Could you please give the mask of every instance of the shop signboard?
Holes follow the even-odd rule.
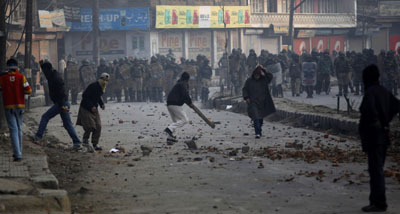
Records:
[[[100,45],[99,47],[101,56],[106,58],[113,59],[120,57],[125,56],[126,52],[125,38],[125,34],[117,34],[109,32],[105,32],[100,35]],[[72,42],[73,48],[71,49],[75,52],[72,54],[79,58],[92,58],[93,52],[92,53],[93,48],[91,35],[84,33],[71,33],[67,36],[72,36]]]
[[[379,4],[379,15],[387,17],[387,16],[391,17],[398,16],[396,17],[400,16],[400,1],[380,1]]]
[[[158,5],[156,8],[156,28],[224,28],[226,23],[226,28],[240,28],[251,27],[250,22],[250,6],[227,6],[223,7],[217,6],[172,6]]]
[[[62,9],[58,10],[50,11],[42,10],[38,10],[40,27],[43,28],[63,27],[66,27],[66,23],[65,19],[64,10]]]
[[[297,37],[298,38],[307,38],[314,37],[316,33],[316,30],[299,30]]]
[[[140,8],[115,8],[99,9],[99,27],[101,31],[110,31],[123,30],[125,31],[138,29],[145,30],[149,29],[149,8],[144,7]],[[80,8],[80,14],[81,18],[80,22],[76,21],[72,22],[67,22],[67,26],[70,27],[70,32],[88,31],[92,31],[92,8]]]

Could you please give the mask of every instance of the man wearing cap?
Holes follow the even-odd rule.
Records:
[[[189,84],[188,84],[190,77],[189,73],[183,72],[180,78],[171,90],[168,95],[167,100],[167,108],[173,121],[168,127],[163,131],[168,134],[167,141],[173,142],[177,142],[175,134],[175,130],[184,126],[188,122],[188,118],[185,111],[183,109],[183,104],[187,104],[189,107],[193,108],[193,104],[191,99],[189,95]]]
[[[109,78],[109,73],[102,73],[99,78],[99,80],[90,84],[85,90],[82,95],[82,98],[78,114],[78,118],[76,124],[82,126],[84,130],[83,140],[82,141],[84,146],[88,152],[92,152],[95,150],[102,150],[102,148],[98,145],[101,133],[101,122],[100,115],[98,111],[98,105],[104,110],[105,106],[101,96],[105,93]],[[92,133],[91,141],[93,148],[89,143],[89,138]]]
[[[5,110],[5,114],[7,122],[10,132],[11,140],[13,148],[13,153],[14,161],[20,161],[22,157],[22,131],[23,119],[25,104],[25,94],[31,94],[32,90],[23,74],[19,73],[17,60],[13,59],[9,59],[7,62],[8,71],[4,74],[0,76],[0,83],[1,89],[3,93],[3,102]]]
[[[256,139],[258,139],[262,136],[262,132],[263,118],[267,116],[276,111],[272,98],[270,94],[268,84],[272,81],[273,77],[272,73],[268,72],[260,65],[258,65],[253,72],[252,76],[246,80],[245,85],[242,90],[243,97],[247,104],[248,115],[252,120],[254,125],[255,131]]]

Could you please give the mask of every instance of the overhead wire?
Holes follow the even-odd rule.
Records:
[[[8,16],[7,15],[6,20],[10,18],[12,17],[10,16],[12,16],[15,11],[16,13],[16,11],[22,0],[19,0],[18,2],[12,10],[10,7],[10,12]],[[11,3],[10,6],[11,8]]]

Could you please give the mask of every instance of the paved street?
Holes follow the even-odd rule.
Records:
[[[120,103],[106,105],[106,110],[101,112],[103,126],[101,144],[103,152],[94,154],[64,152],[59,148],[49,150],[51,170],[60,179],[60,186],[69,192],[74,211],[82,213],[246,213],[361,213],[360,208],[368,203],[369,186],[366,159],[360,150],[359,142],[342,136],[334,136],[318,132],[290,127],[274,123],[264,123],[264,137],[256,141],[248,116],[227,112],[211,110],[203,110],[206,115],[218,123],[214,130],[209,127],[190,109],[185,108],[192,123],[177,132],[180,142],[172,146],[166,146],[166,137],[162,132],[170,120],[165,104],[157,103]],[[395,176],[398,165],[390,156],[386,167],[393,176],[386,178],[389,213],[397,213],[400,208],[398,202],[400,198],[400,175]],[[57,117],[49,123],[47,136],[54,135],[65,144],[71,142],[62,126],[61,119]],[[189,151],[183,141],[197,137],[198,150]],[[31,110],[29,116],[39,121],[41,114],[48,108],[42,107]],[[148,156],[142,156],[140,145],[152,146],[154,151]],[[123,148],[124,153],[107,153],[117,145]],[[73,106],[71,111],[74,124],[79,106]],[[249,146],[251,150],[247,153],[241,152],[243,146]],[[83,133],[81,127],[76,127],[80,137]]]

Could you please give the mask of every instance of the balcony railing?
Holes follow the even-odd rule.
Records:
[[[355,13],[340,13],[326,14],[317,13],[313,14],[294,14],[294,27],[297,28],[351,28],[356,27],[357,21]],[[251,18],[251,23],[252,27],[257,28],[268,28],[272,24],[275,26],[284,26],[288,27],[289,23],[289,13],[252,13]]]

